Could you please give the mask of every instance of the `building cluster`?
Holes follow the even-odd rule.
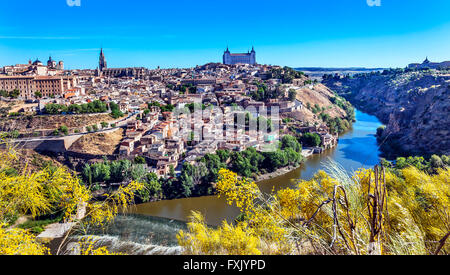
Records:
[[[408,68],[413,69],[446,69],[450,68],[450,61],[439,62],[432,62],[427,59],[429,58],[426,58],[421,64],[419,63],[413,63],[408,65]]]
[[[126,130],[117,154],[127,158],[132,158],[138,155],[145,157],[150,171],[164,177],[173,169],[178,172],[184,162],[194,163],[201,157],[220,149],[231,151],[241,151],[252,147],[262,151],[279,139],[278,129],[283,115],[303,109],[302,101],[288,99],[288,90],[293,89],[298,90],[304,87],[304,81],[294,79],[293,84],[281,84],[281,80],[270,77],[273,66],[255,64],[254,49],[250,55],[251,60],[232,59],[231,64],[211,63],[205,65],[182,69],[162,69],[126,68],[120,69],[108,68],[103,50],[100,54],[98,70],[69,70],[57,75],[25,75],[17,73],[0,77],[0,89],[10,90],[14,88],[19,89],[22,99],[33,99],[39,103],[36,111],[42,111],[47,103],[56,103],[65,105],[86,103],[96,100],[117,103],[122,113],[128,113],[130,118],[126,120]],[[258,91],[258,83],[264,83],[266,89],[272,91],[278,89],[280,97],[257,102],[251,95]],[[320,133],[325,146],[332,146],[336,141],[334,137],[326,136],[327,129],[311,129]],[[246,118],[247,114],[255,127],[246,126]],[[41,91],[41,98],[36,98],[34,91]],[[268,119],[272,122],[272,129],[266,128]],[[4,81],[8,78],[12,78],[9,83]],[[54,66],[53,60],[48,65]]]
[[[64,96],[68,92],[81,94],[81,89],[77,89],[78,85],[78,78],[65,74],[63,61],[57,62],[50,57],[45,66],[41,61],[37,60],[33,62],[31,60],[26,64],[18,64],[11,66],[4,66],[0,71],[0,91],[4,91],[9,92],[14,91],[18,91],[18,97],[22,99],[34,99],[36,98]]]
[[[325,125],[316,125],[312,126],[302,127],[298,130],[302,133],[316,133],[321,139],[321,147],[319,148],[313,148],[316,150],[323,150],[330,149],[336,146],[338,142],[338,137],[339,136],[330,134],[329,128]]]

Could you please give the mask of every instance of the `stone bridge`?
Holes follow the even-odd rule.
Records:
[[[16,140],[12,140],[11,142],[15,148],[20,149],[27,149],[34,150],[37,152],[43,152],[62,153],[66,152],[71,146],[76,141],[83,136],[82,134],[80,135],[74,135],[62,137],[50,137],[36,138]]]
[[[120,128],[126,127],[126,123],[122,123],[120,126],[113,128],[106,129],[95,132],[82,133],[59,137],[41,137],[22,139],[11,140],[10,143],[18,149],[29,149],[34,150],[37,152],[65,153],[72,145],[75,142],[84,135],[96,133],[109,133],[115,131]],[[4,147],[4,145],[0,145],[0,147]]]

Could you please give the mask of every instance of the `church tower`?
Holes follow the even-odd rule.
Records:
[[[252,45],[252,50],[250,54],[250,64],[252,65],[256,65],[256,51],[255,51],[253,46]]]
[[[101,50],[99,60],[99,70],[102,71],[107,68],[107,64],[102,48]]]
[[[231,64],[231,54],[229,50],[228,45],[227,48],[225,52],[224,51],[223,60],[223,64]]]

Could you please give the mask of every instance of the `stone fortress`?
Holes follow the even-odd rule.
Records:
[[[227,47],[226,51],[224,52],[223,59],[223,64],[228,65],[245,64],[256,65],[256,53],[253,46],[251,52],[250,51],[246,53],[231,53]]]

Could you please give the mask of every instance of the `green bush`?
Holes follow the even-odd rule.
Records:
[[[320,136],[316,133],[305,133],[300,139],[302,144],[309,147],[317,147],[321,144],[321,140]]]
[[[64,134],[64,135],[68,135],[68,127],[64,125],[63,125],[59,127],[58,130],[60,132]]]

